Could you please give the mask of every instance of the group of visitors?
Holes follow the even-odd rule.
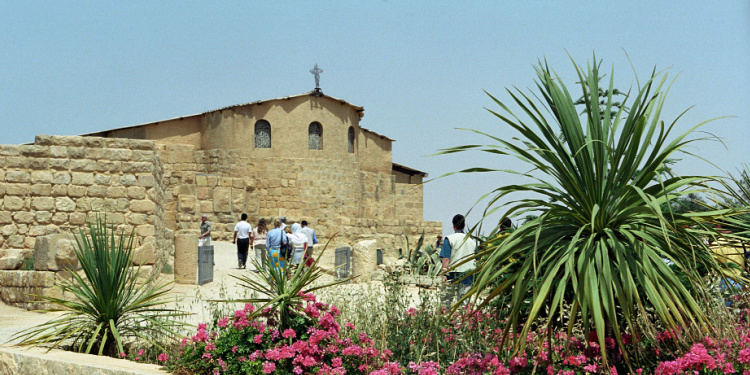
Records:
[[[286,216],[273,220],[273,228],[268,231],[266,218],[260,218],[254,229],[247,221],[248,215],[243,213],[240,221],[235,225],[233,243],[237,245],[238,268],[246,269],[249,248],[253,246],[255,259],[261,269],[265,269],[268,258],[277,272],[292,272],[302,264],[309,266],[312,262],[312,247],[319,242],[314,230],[308,226],[308,222],[303,220],[290,226],[286,225]],[[476,268],[474,260],[458,264],[476,253],[478,242],[465,232],[465,217],[459,213],[452,218],[454,233],[445,237],[438,235],[435,247],[440,249],[441,273],[445,281],[441,298],[443,305],[448,306],[456,299],[460,299],[470,288],[475,276],[470,272]],[[211,237],[211,227],[206,215],[202,215],[199,242],[199,246],[209,246]],[[509,218],[505,218],[498,224],[501,232],[512,228],[512,223]]]
[[[299,223],[292,223],[291,227],[286,224],[286,217],[281,217],[273,221],[273,228],[269,230],[267,226],[269,222],[264,218],[260,218],[254,229],[247,221],[247,214],[242,213],[240,222],[235,225],[233,241],[237,246],[238,268],[245,269],[247,265],[249,247],[253,246],[255,259],[259,267],[255,272],[265,269],[268,263],[266,259],[270,259],[270,263],[278,272],[293,271],[304,262],[308,262],[311,258],[313,246],[318,243],[315,231],[309,227],[307,221],[303,220]]]

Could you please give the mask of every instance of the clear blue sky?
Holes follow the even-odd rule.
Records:
[[[429,156],[439,148],[485,141],[475,135],[454,128],[469,127],[509,137],[512,133],[483,108],[495,108],[483,89],[507,101],[506,87],[532,88],[536,60],[545,58],[572,85],[575,76],[568,55],[584,65],[594,51],[608,69],[614,64],[617,86],[627,88],[634,82],[628,54],[639,77],[646,77],[653,68],[669,68],[670,77],[679,75],[668,98],[664,119],[669,122],[684,109],[694,106],[679,123],[683,130],[701,121],[722,116],[736,116],[711,123],[704,129],[722,138],[724,143],[702,143],[692,150],[714,162],[721,169],[734,171],[749,159],[750,127],[748,116],[750,77],[750,2],[744,0],[713,3],[704,1],[646,2],[533,1],[529,2],[385,1],[353,2],[325,1],[256,2],[238,1],[212,2],[159,1],[99,2],[0,1],[0,124],[2,144],[30,143],[37,134],[73,135],[188,115],[241,103],[302,93],[315,87],[310,70],[316,62],[324,71],[320,81],[324,93],[366,108],[361,125],[397,140],[393,148],[393,161],[428,172],[431,177],[472,166],[524,168],[512,159],[479,155]],[[466,211],[481,195],[502,184],[522,182],[503,175],[487,175],[464,178],[453,176],[425,184],[425,220],[442,220],[446,229],[453,214]],[[674,168],[679,174],[720,174],[709,164],[685,159]]]

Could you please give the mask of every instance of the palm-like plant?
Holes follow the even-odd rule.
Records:
[[[88,234],[81,228],[76,239],[75,251],[84,275],[68,270],[71,276],[61,287],[64,293],[70,293],[72,299],[36,296],[56,307],[43,311],[62,311],[66,313],[57,318],[18,333],[14,338],[22,340],[18,345],[27,346],[51,345],[51,349],[63,344],[71,344],[74,351],[113,356],[123,352],[123,342],[132,339],[141,339],[159,348],[158,338],[177,337],[176,329],[184,324],[175,318],[186,314],[163,306],[168,302],[164,298],[169,289],[169,284],[156,282],[154,274],[144,282],[138,282],[139,268],[132,268],[133,250],[133,235],[116,235],[114,228],[107,228],[106,219],[97,218],[96,222],[88,223]]]
[[[263,305],[255,313],[261,313],[267,307],[277,315],[279,320],[279,327],[281,331],[292,327],[292,322],[295,316],[301,316],[304,309],[304,299],[303,294],[308,294],[320,289],[348,282],[351,278],[317,285],[316,281],[324,274],[318,265],[322,255],[333,237],[326,244],[316,260],[308,267],[298,267],[294,273],[288,276],[286,270],[275,268],[269,257],[266,261],[266,267],[264,268],[254,260],[255,265],[259,276],[253,276],[246,274],[239,276],[231,275],[243,285],[253,292],[257,297],[244,299],[220,300],[216,302],[229,302],[260,303]]]
[[[503,215],[508,217],[536,211],[541,215],[527,222],[502,241],[488,244],[477,257],[485,259],[475,271],[475,283],[465,298],[483,299],[482,306],[501,294],[512,293],[505,340],[514,339],[518,350],[524,349],[528,332],[541,316],[552,327],[564,309],[569,318],[568,331],[577,323],[597,333],[603,359],[606,364],[604,333],[610,330],[622,349],[621,327],[633,333],[638,331],[636,320],[649,307],[666,328],[690,324],[709,326],[699,299],[690,294],[664,260],[669,259],[695,283],[700,281],[696,268],[697,263],[720,273],[722,268],[700,237],[717,235],[710,222],[720,216],[735,213],[731,209],[679,214],[662,211],[659,205],[685,192],[704,190],[706,177],[672,177],[659,181],[657,175],[667,159],[693,140],[688,139],[689,132],[672,137],[674,123],[667,126],[660,118],[665,92],[661,93],[667,75],[655,74],[636,93],[632,105],[625,99],[617,110],[612,100],[614,72],[610,74],[605,105],[600,109],[600,65],[595,62],[584,69],[574,62],[585,107],[580,116],[573,99],[558,75],[542,62],[536,69],[543,107],[520,91],[507,91],[529,120],[517,118],[506,105],[490,95],[505,113],[490,112],[521,134],[520,144],[481,132],[498,144],[461,146],[440,151],[445,154],[476,149],[496,155],[511,155],[530,165],[529,173],[512,172],[536,181],[532,183],[497,187],[491,194],[485,216],[499,209],[496,202],[511,193],[530,193],[536,197],[516,200]],[[527,316],[519,314],[531,290],[531,306]],[[490,168],[472,168],[460,172],[490,172]],[[560,128],[563,138],[555,134]],[[630,111],[624,113],[626,102]],[[479,294],[488,289],[489,295]]]
[[[424,239],[425,235],[423,231],[414,248],[411,247],[408,235],[404,234],[407,255],[405,259],[401,249],[399,249],[399,259],[404,259],[408,262],[409,268],[409,272],[413,275],[423,275],[433,277],[438,275],[440,271],[441,265],[439,254],[440,249],[436,249],[431,244],[424,245]]]
[[[723,181],[723,185],[726,192],[724,201],[719,204],[723,207],[733,207],[741,209],[750,207],[750,166],[746,165],[739,171],[739,175],[735,175],[729,174],[729,179]],[[747,212],[743,214],[730,217],[723,219],[721,224],[723,228],[731,231],[728,240],[742,246],[747,249],[747,245],[750,240],[750,213]]]

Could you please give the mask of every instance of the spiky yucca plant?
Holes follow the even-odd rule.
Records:
[[[184,325],[178,318],[187,314],[165,307],[169,284],[156,282],[154,275],[138,283],[139,267],[133,267],[133,235],[116,234],[115,228],[108,228],[105,218],[98,217],[96,221],[89,223],[87,232],[81,228],[76,239],[75,252],[84,275],[69,269],[71,278],[64,281],[61,287],[64,293],[73,297],[69,299],[44,296],[35,296],[55,307],[43,311],[51,312],[60,311],[65,312],[59,317],[18,333],[12,340],[20,340],[20,346],[50,345],[50,349],[69,343],[74,351],[113,356],[124,352],[123,343],[137,338],[158,347],[158,338],[178,337],[175,329]]]
[[[317,280],[324,274],[318,264],[334,236],[332,236],[312,264],[308,267],[304,267],[304,260],[293,274],[288,274],[286,270],[275,268],[269,256],[265,258],[266,268],[262,267],[256,260],[252,260],[258,272],[258,276],[245,273],[239,276],[230,275],[238,280],[240,284],[249,289],[257,297],[239,299],[219,300],[215,302],[231,302],[254,303],[262,304],[260,308],[256,310],[255,314],[261,313],[267,307],[278,316],[281,331],[291,327],[293,318],[302,314],[304,306],[304,298],[301,294],[309,294],[317,290],[348,282],[353,278],[349,278],[327,283],[317,284]]]
[[[675,123],[666,125],[660,118],[667,90],[662,91],[667,75],[653,73],[645,85],[626,97],[617,110],[612,100],[614,71],[610,75],[606,90],[610,93],[601,109],[598,94],[603,81],[595,58],[585,69],[574,63],[585,108],[580,115],[573,98],[559,76],[545,63],[540,63],[536,70],[540,95],[537,101],[518,90],[508,92],[527,119],[516,117],[506,104],[491,96],[504,113],[489,111],[521,135],[513,140],[476,131],[497,143],[489,145],[470,145],[441,150],[445,154],[474,150],[502,156],[511,155],[527,164],[526,172],[512,172],[534,181],[527,184],[500,186],[490,193],[485,216],[499,209],[497,202],[510,194],[520,193],[532,197],[514,201],[503,215],[509,217],[535,211],[541,214],[517,229],[504,240],[488,244],[477,257],[486,259],[477,268],[473,287],[465,298],[475,297],[484,306],[497,296],[510,293],[511,300],[505,340],[513,340],[518,351],[524,349],[528,332],[539,322],[553,328],[561,315],[569,316],[568,331],[580,323],[588,332],[597,331],[604,364],[607,365],[605,334],[611,332],[628,360],[622,337],[623,332],[640,332],[637,321],[649,308],[666,329],[687,325],[710,326],[699,297],[691,295],[664,260],[671,261],[699,287],[700,279],[696,265],[720,274],[724,271],[702,239],[719,235],[711,225],[716,219],[737,212],[731,209],[679,214],[661,211],[660,204],[687,192],[706,190],[708,177],[698,176],[659,178],[658,174],[665,161],[694,139],[687,138],[697,125],[684,134],[672,135]],[[496,171],[482,166],[461,171],[467,173]],[[522,307],[530,303],[528,315],[520,314]]]

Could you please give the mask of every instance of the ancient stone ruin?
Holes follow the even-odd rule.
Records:
[[[231,240],[235,223],[244,211],[253,225],[260,218],[274,219],[285,215],[289,222],[308,220],[323,244],[333,236],[332,246],[353,245],[366,240],[376,241],[355,254],[360,273],[376,270],[374,247],[384,250],[387,259],[394,259],[407,234],[415,240],[424,232],[430,239],[441,232],[441,223],[423,221],[423,172],[392,162],[392,139],[359,126],[365,109],[313,91],[295,96],[243,104],[169,120],[108,130],[80,136],[37,136],[33,145],[0,145],[0,269],[0,287],[12,287],[36,283],[22,278],[40,278],[46,286],[57,276],[9,276],[8,272],[22,268],[25,260],[33,258],[35,271],[59,273],[70,265],[72,234],[98,214],[106,214],[107,221],[123,231],[135,231],[137,264],[158,269],[166,264],[174,265],[176,237],[181,233],[197,236],[201,214],[207,214],[213,224],[213,240]],[[8,301],[9,288],[0,288],[3,300]]]

